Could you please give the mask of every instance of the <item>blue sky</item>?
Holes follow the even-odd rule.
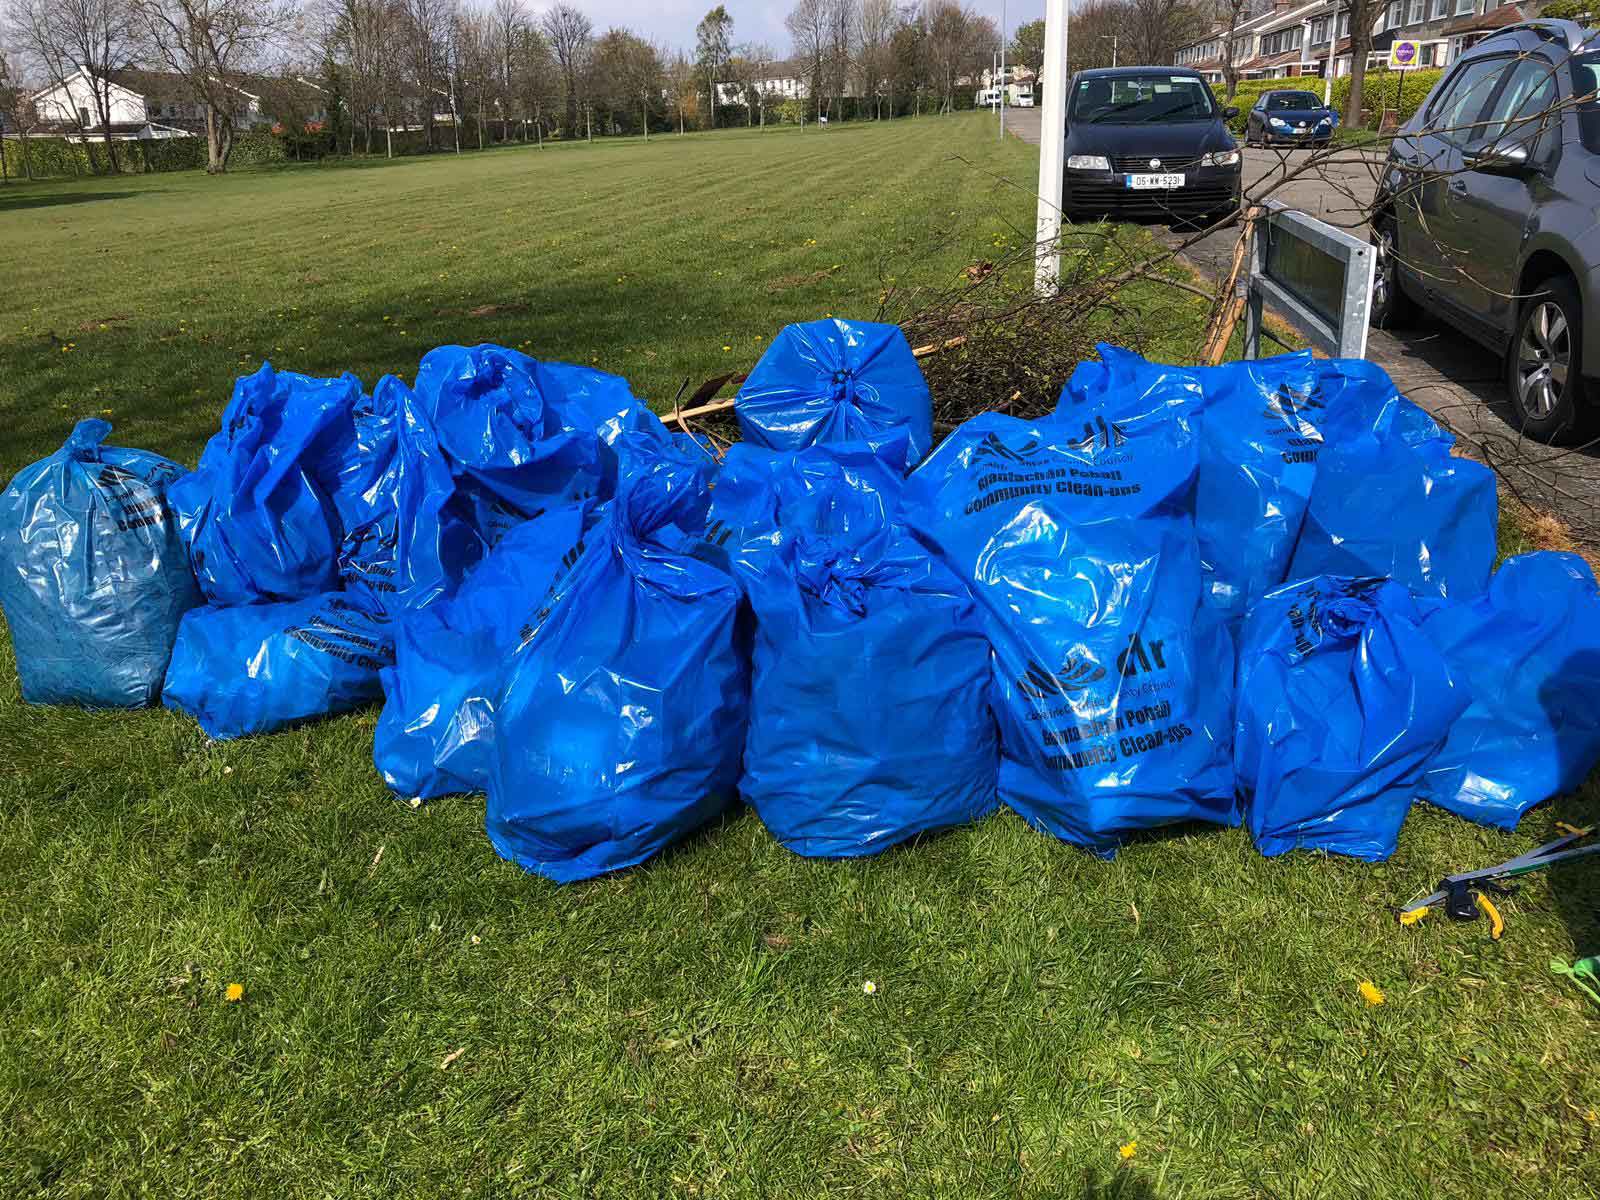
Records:
[[[623,25],[654,41],[676,48],[693,49],[694,27],[717,0],[615,0],[568,0],[590,17],[599,32],[613,25]],[[783,22],[793,0],[723,0],[734,21],[735,42],[765,42],[781,54],[787,54],[791,46]],[[1044,0],[1007,0],[1006,13],[1008,27],[1013,30],[1017,24],[1042,16]],[[1001,0],[969,0],[971,7],[999,22],[1001,15]],[[539,0],[529,6],[539,10],[549,6]]]

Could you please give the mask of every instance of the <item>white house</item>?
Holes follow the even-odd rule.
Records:
[[[110,133],[113,140],[152,139],[192,136],[204,131],[207,106],[194,100],[182,76],[161,72],[129,70],[108,72],[105,81],[109,97]],[[61,83],[35,93],[32,100],[46,127],[42,132],[52,136],[98,140],[105,137],[92,84],[92,76],[80,69]],[[235,85],[229,89],[235,98],[232,114],[235,128],[241,131],[273,124],[275,119],[264,109],[261,94]],[[298,79],[278,84],[322,95],[324,89],[308,80]],[[265,80],[253,85],[265,89],[273,85],[273,81]]]
[[[781,102],[792,99],[808,99],[810,91],[809,80],[794,74],[792,64],[775,64],[775,69],[765,77],[751,81],[752,86],[767,97],[769,102]],[[718,105],[744,104],[743,85],[737,82],[730,81],[716,83]]]
[[[108,131],[101,124],[92,75],[80,69],[61,83],[39,91],[31,97],[35,109],[45,127],[41,133],[75,139],[85,137],[103,139]],[[185,131],[152,121],[143,94],[108,78],[105,83],[110,122],[110,135],[114,140],[155,139],[189,136]]]

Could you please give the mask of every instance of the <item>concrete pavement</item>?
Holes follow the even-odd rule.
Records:
[[[1505,390],[1503,365],[1499,357],[1445,325],[1424,317],[1413,330],[1369,332],[1367,357],[1387,369],[1400,391],[1447,424],[1476,456],[1498,465],[1502,472],[1502,485],[1541,509],[1559,516],[1577,542],[1600,549],[1600,449],[1562,453],[1519,438]],[[1364,229],[1364,213],[1374,194],[1381,162],[1374,156],[1354,152],[1330,162],[1317,172],[1290,178],[1306,156],[1304,150],[1245,149],[1246,198],[1279,200],[1330,223],[1354,231]],[[1238,232],[1225,230],[1203,238],[1183,254],[1200,273],[1219,279],[1228,271]],[[1040,111],[1023,109],[1007,111],[1007,131],[1036,146],[1040,135]],[[1160,226],[1151,230],[1171,246],[1185,239]]]

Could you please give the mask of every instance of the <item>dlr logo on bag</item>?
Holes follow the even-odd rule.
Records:
[[[1068,657],[1059,672],[1051,673],[1034,661],[1030,661],[1025,672],[1016,682],[1018,689],[1030,697],[1040,699],[1080,692],[1104,678],[1108,672],[1090,657]],[[1139,632],[1130,636],[1128,645],[1116,656],[1117,671],[1126,679],[1168,670],[1164,652],[1165,639],[1146,640]]]

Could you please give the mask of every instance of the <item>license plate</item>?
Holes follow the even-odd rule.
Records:
[[[1181,188],[1185,183],[1185,175],[1181,173],[1164,173],[1160,174],[1133,174],[1125,175],[1125,186],[1130,189],[1139,190],[1155,189],[1159,190]]]
[[[1296,133],[1304,133],[1308,131],[1306,126],[1302,124],[1297,126],[1295,130]]]

